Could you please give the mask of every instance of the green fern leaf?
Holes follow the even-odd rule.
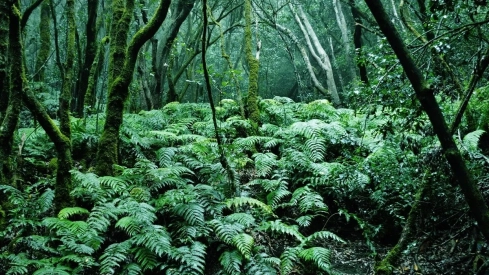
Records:
[[[257,153],[253,155],[253,157],[255,161],[255,167],[257,175],[263,177],[270,175],[273,169],[277,164],[277,157],[275,154],[271,153]]]
[[[330,271],[331,267],[330,258],[331,253],[328,249],[320,247],[313,247],[311,248],[305,249],[300,252],[299,255],[300,258],[306,261],[311,261],[316,264],[317,267],[322,270],[327,272]]]
[[[244,228],[244,226],[238,223],[228,224],[229,223],[224,223],[217,219],[215,219],[209,222],[213,229],[217,237],[224,242],[228,244],[232,245],[234,236],[238,234],[243,232]]]
[[[478,147],[479,141],[481,137],[484,133],[487,133],[483,130],[477,130],[467,134],[463,139],[463,142],[470,152],[476,152],[478,151]]]
[[[130,241],[125,241],[121,243],[115,243],[108,246],[103,253],[100,258],[101,262],[100,271],[101,274],[118,274],[116,268],[120,266],[122,262],[128,261],[129,252],[132,245]]]
[[[203,225],[205,221],[204,214],[205,209],[199,204],[197,203],[182,203],[184,204],[179,204],[174,207],[174,211],[177,215],[182,216],[185,220],[187,222],[191,225]]]
[[[55,195],[54,190],[48,188],[36,201],[37,206],[38,205],[40,213],[43,213],[47,211],[52,208],[53,204],[53,200]]]
[[[170,235],[168,233],[162,226],[156,225],[151,225],[142,230],[141,234],[134,235],[131,239],[135,245],[139,245],[148,248],[151,252],[160,257],[165,254],[167,254],[170,249],[171,245],[170,243],[171,241]]]
[[[246,213],[234,213],[227,216],[226,215],[226,220],[228,220],[232,222],[236,222],[244,226],[245,227],[249,227],[255,224],[255,220],[256,221],[253,215]]]
[[[275,233],[279,233],[284,234],[291,236],[295,238],[300,242],[302,243],[303,242],[305,238],[298,230],[297,226],[294,226],[288,225],[279,220],[274,220],[276,221],[269,221],[263,222],[261,226],[260,227],[261,229],[267,231],[271,231]]]
[[[241,207],[245,205],[253,207],[257,207],[261,209],[266,213],[272,215],[273,215],[273,211],[272,211],[271,207],[260,201],[256,199],[247,197],[234,197],[236,198],[229,199],[225,202],[228,208],[237,207],[237,208]]]
[[[300,250],[300,248],[296,247],[287,247],[280,257],[280,264],[281,274],[291,274],[292,272],[296,267],[300,261],[298,254],[299,254]]]
[[[145,247],[137,247],[135,250],[134,257],[135,261],[140,265],[143,270],[151,270],[158,266],[159,262],[156,254],[154,253],[149,249]]]
[[[115,193],[120,194],[127,190],[128,188],[128,183],[122,179],[114,177],[106,176],[99,178],[101,186],[106,186]]]
[[[235,250],[231,252],[227,251],[226,251],[222,253],[219,259],[220,262],[226,272],[231,275],[238,275],[242,274],[241,270],[242,260],[243,260],[240,252],[239,252]]]
[[[252,250],[254,243],[254,238],[251,236],[245,233],[241,233],[235,236],[234,236],[232,240],[232,244],[240,251],[245,258],[246,259],[250,259]]]
[[[61,219],[69,219],[71,216],[76,215],[85,215],[89,214],[89,211],[87,209],[79,207],[71,207],[69,208],[65,208],[61,210],[60,211],[58,214],[58,218]]]
[[[317,231],[312,234],[305,239],[304,242],[309,245],[316,241],[322,241],[327,239],[331,239],[335,241],[337,241],[341,243],[347,243],[335,234],[331,232],[327,231]]]
[[[128,216],[122,218],[117,222],[115,226],[120,228],[127,232],[130,236],[132,236],[137,235],[140,231],[140,225],[137,220],[133,217]]]

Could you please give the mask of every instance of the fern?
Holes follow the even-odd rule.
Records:
[[[214,219],[209,222],[210,224],[213,228],[217,238],[221,240],[225,243],[231,245],[233,244],[233,239],[236,235],[241,233],[243,232],[245,227],[242,225],[238,223],[224,223],[220,220],[218,219]]]
[[[241,253],[235,250],[233,251],[226,251],[222,253],[219,259],[220,262],[227,274],[234,275],[238,275],[242,274],[241,269],[242,261],[243,259]]]
[[[232,239],[232,243],[240,252],[244,257],[246,259],[250,259],[252,250],[254,243],[254,238],[251,236],[245,233],[241,233],[237,235],[235,235]]]
[[[268,214],[273,215],[273,212],[271,207],[260,201],[256,199],[247,197],[237,197],[233,198],[226,201],[226,205],[230,208],[232,207],[236,207],[238,208],[243,206],[246,205],[259,208],[263,211]]]
[[[290,199],[289,205],[298,206],[301,213],[305,214],[312,210],[315,213],[321,212],[326,213],[328,209],[327,205],[323,201],[322,196],[307,186],[298,188],[293,192],[291,200]]]
[[[246,213],[234,213],[225,217],[225,219],[231,222],[236,222],[244,226],[245,227],[249,227],[256,224],[255,223],[256,221],[253,215]]]
[[[331,264],[330,259],[331,253],[328,249],[320,247],[313,247],[311,248],[305,249],[301,251],[300,252],[298,256],[302,259],[306,261],[311,261],[321,270],[329,272],[331,268]]]
[[[183,217],[188,224],[192,225],[203,225],[205,221],[204,214],[205,209],[199,204],[197,203],[187,203],[183,204],[179,204],[174,207],[174,212],[179,215]]]
[[[467,148],[470,152],[477,152],[478,148],[479,141],[481,137],[484,133],[487,133],[483,130],[476,130],[465,135],[463,139],[463,143]]]
[[[131,241],[127,240],[121,243],[114,243],[108,246],[103,253],[100,258],[101,262],[100,263],[100,274],[118,274],[116,268],[120,267],[121,263],[126,262],[129,256],[129,252],[132,245]]]
[[[188,270],[191,272],[183,272],[179,274],[204,274],[206,261],[206,246],[202,243],[197,241],[193,243],[190,247],[185,246],[174,249],[171,250],[169,257],[179,263],[179,271]]]
[[[71,275],[71,268],[70,268],[66,266],[58,265],[55,267],[52,266],[39,269],[32,274],[34,275]]]
[[[288,225],[279,220],[274,220],[276,221],[271,221],[263,222],[261,226],[260,225],[261,230],[268,231],[270,231],[274,233],[278,233],[283,234],[294,237],[297,241],[302,242],[306,239],[305,238],[299,231],[297,227],[298,226],[294,226]]]
[[[292,273],[292,272],[300,262],[299,256],[298,254],[300,253],[301,249],[300,247],[287,247],[280,257],[280,266],[281,274],[288,274]]]
[[[272,153],[257,153],[253,155],[253,157],[255,161],[255,166],[256,172],[259,177],[265,177],[271,174],[271,173],[273,169],[277,164],[277,159],[276,161],[277,156]]]
[[[71,216],[76,215],[85,215],[89,214],[89,211],[83,208],[79,207],[71,207],[69,208],[65,208],[61,210],[60,211],[58,214],[58,218],[61,219],[69,219]]]

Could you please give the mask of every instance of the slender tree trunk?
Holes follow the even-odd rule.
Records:
[[[39,82],[43,82],[44,78],[45,66],[50,54],[51,48],[50,17],[50,12],[49,1],[44,1],[41,6],[41,16],[40,20],[39,27],[40,46],[36,61],[34,75],[34,81]]]
[[[354,35],[354,44],[355,48],[356,64],[359,70],[360,80],[363,83],[368,86],[369,84],[368,74],[366,66],[363,55],[362,42],[362,20],[361,15],[356,5],[354,0],[350,0],[350,3],[352,15],[355,22]]]
[[[485,201],[472,175],[468,169],[450,133],[445,120],[438,104],[434,96],[435,92],[430,86],[424,78],[420,69],[416,64],[399,34],[393,25],[379,0],[365,0],[370,10],[374,16],[382,32],[383,32],[395,53],[412,85],[417,97],[430,120],[434,130],[439,140],[445,156],[459,185],[474,218],[477,222],[479,228],[486,240],[489,240],[489,211]],[[378,269],[378,274],[390,274],[388,273]]]
[[[289,6],[294,14],[294,17],[302,32],[306,40],[306,42],[310,52],[326,74],[327,82],[328,89],[331,96],[332,101],[335,106],[341,106],[341,101],[337,91],[336,85],[332,68],[329,57],[324,49],[320,43],[319,40],[301,7],[299,5],[299,14],[295,12],[291,5]]]
[[[165,79],[167,79],[167,74],[168,66],[165,66],[171,62],[168,59],[174,42],[182,24],[188,16],[193,8],[195,0],[178,0],[175,6],[175,9],[173,13],[172,20],[168,20],[169,24],[168,30],[164,33],[157,50],[156,61],[155,81],[154,88],[154,108],[158,109],[162,107],[165,102],[163,99],[163,95]]]
[[[343,55],[346,59],[347,63],[347,69],[348,75],[346,78],[347,82],[351,82],[356,77],[356,73],[354,63],[352,58],[352,54],[350,45],[350,41],[348,37],[348,29],[345,17],[342,8],[340,0],[333,0],[333,6],[335,13],[336,20],[341,32],[341,37],[345,54]],[[333,53],[333,49],[332,47],[332,55]]]
[[[113,175],[113,165],[118,163],[119,137],[119,133],[123,120],[124,104],[128,97],[129,91],[129,86],[132,80],[139,50],[154,35],[165,19],[171,2],[170,0],[161,0],[158,8],[150,22],[138,31],[132,38],[126,50],[127,31],[128,32],[134,8],[134,0],[127,0],[125,8],[122,4],[122,0],[114,0],[113,10],[114,12],[111,34],[111,48],[109,68],[109,89],[105,123],[103,132],[99,141],[96,162],[95,171],[100,175]]]
[[[83,116],[85,98],[88,88],[91,69],[94,64],[98,49],[97,34],[97,29],[98,7],[99,5],[98,0],[87,0],[87,10],[88,18],[86,24],[85,30],[86,39],[85,54],[85,58],[82,65],[79,73],[78,80],[76,86],[73,108],[74,112],[77,116]]]
[[[9,76],[9,68],[8,70],[9,62],[9,22],[10,13],[11,1],[0,1],[0,122],[2,122],[8,107],[8,100],[10,91]]]
[[[245,113],[247,117],[251,122],[255,131],[257,131],[260,120],[260,114],[258,106],[258,81],[259,65],[259,61],[257,57],[259,57],[260,46],[261,42],[259,40],[257,43],[257,51],[256,58],[253,54],[252,47],[252,33],[251,29],[252,19],[251,11],[252,9],[251,4],[251,0],[245,0],[244,8],[245,22],[244,39],[245,37],[245,49],[246,59],[248,64],[249,70],[248,95],[247,93]]]

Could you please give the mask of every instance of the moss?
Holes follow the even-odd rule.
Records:
[[[246,58],[248,63],[249,69],[249,81],[248,94],[246,100],[246,115],[250,120],[255,132],[257,131],[260,119],[260,114],[258,106],[258,81],[259,63],[257,59],[253,56],[252,49],[251,17],[251,0],[245,0],[245,21],[246,21],[244,34],[245,38],[245,46]]]

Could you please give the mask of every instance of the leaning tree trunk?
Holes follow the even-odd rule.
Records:
[[[248,92],[246,100],[246,105],[245,112],[248,119],[250,120],[255,131],[257,131],[260,119],[260,114],[258,106],[258,84],[259,62],[260,41],[257,42],[257,51],[256,58],[253,54],[252,48],[251,13],[251,0],[245,0],[244,8],[245,14],[245,28],[244,32],[245,44],[245,50],[246,58],[249,68],[249,75]]]
[[[109,73],[110,77],[108,99],[104,129],[98,145],[95,170],[100,175],[113,175],[113,165],[118,163],[119,133],[123,120],[124,104],[128,97],[129,93],[129,86],[132,80],[135,66],[140,48],[154,35],[165,19],[171,2],[170,0],[161,0],[158,8],[150,22],[136,33],[132,38],[126,50],[125,48],[128,32],[134,8],[134,0],[128,0],[125,9],[122,4],[122,0],[114,0],[114,13],[110,40],[111,46]]]
[[[348,0],[351,7],[351,11],[355,24],[353,39],[355,48],[356,64],[359,70],[360,81],[364,83],[367,87],[369,84],[368,74],[366,66],[363,55],[362,40],[362,27],[363,23],[362,22],[361,15],[355,3],[355,0]]]
[[[395,53],[412,85],[417,97],[430,120],[434,130],[439,140],[445,156],[459,185],[474,218],[477,222],[479,228],[486,240],[489,240],[489,211],[481,192],[478,188],[473,176],[469,171],[450,133],[440,108],[434,96],[435,92],[424,78],[420,69],[416,64],[399,34],[393,25],[379,0],[365,0],[370,10],[374,16],[382,32],[383,32]],[[377,271],[380,274],[389,274],[389,268],[381,269],[380,265]]]

